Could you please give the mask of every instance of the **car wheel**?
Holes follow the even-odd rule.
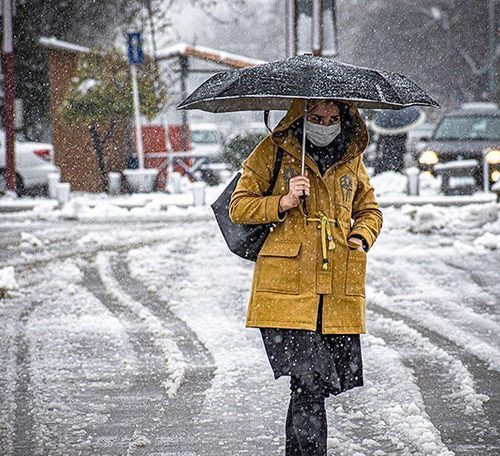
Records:
[[[3,195],[7,193],[7,173],[5,169],[0,169],[0,195]],[[24,195],[25,191],[24,183],[23,182],[22,177],[18,174],[16,172],[16,193],[19,197]]]

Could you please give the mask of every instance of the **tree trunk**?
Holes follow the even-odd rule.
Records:
[[[103,190],[106,191],[108,184],[108,176],[105,162],[104,157],[105,147],[107,143],[112,137],[116,123],[116,120],[111,120],[108,128],[102,137],[99,133],[99,123],[91,123],[89,127],[96,157]]]

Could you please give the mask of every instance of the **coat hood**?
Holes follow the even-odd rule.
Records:
[[[348,105],[350,114],[353,121],[350,127],[351,131],[349,140],[349,144],[341,160],[343,162],[350,160],[363,152],[369,143],[369,133],[365,122],[355,105],[351,103],[341,102]],[[290,130],[291,125],[298,119],[303,117],[304,113],[304,99],[293,99],[287,112],[274,129],[271,135],[273,143],[281,145],[289,135],[294,136]],[[307,106],[308,110],[312,108],[323,100],[307,100]]]

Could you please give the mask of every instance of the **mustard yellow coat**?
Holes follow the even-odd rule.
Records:
[[[233,223],[256,224],[275,222],[276,226],[269,234],[256,260],[247,312],[246,327],[267,327],[315,330],[320,294],[324,294],[322,322],[324,334],[352,334],[365,332],[365,276],[367,257],[365,252],[348,248],[348,236],[356,233],[362,236],[371,248],[382,227],[382,214],[377,203],[361,155],[369,141],[367,128],[357,109],[352,105],[349,109],[355,120],[350,142],[341,160],[328,168],[322,177],[313,158],[306,154],[306,167],[310,181],[310,195],[307,199],[308,220],[300,207],[288,210],[280,220],[278,213],[279,198],[288,192],[288,179],[301,173],[301,144],[288,127],[303,114],[303,100],[296,100],[273,132],[260,143],[243,163],[242,175],[232,196],[229,211]],[[272,196],[262,196],[270,181],[279,145],[284,151],[280,172]]]

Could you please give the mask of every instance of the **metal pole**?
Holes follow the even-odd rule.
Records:
[[[333,57],[337,56],[339,52],[338,43],[338,36],[337,21],[337,17],[336,0],[332,0],[332,7],[333,29],[333,36],[334,40]]]
[[[306,139],[306,125],[307,105],[307,99],[304,99],[304,107],[303,128],[302,144],[301,171],[301,175],[305,175],[305,159]]]
[[[313,0],[312,9],[312,16],[311,39],[311,46],[313,55],[320,56],[322,48],[321,37],[322,33],[321,28],[321,20],[322,0]]]
[[[485,158],[485,155],[483,155],[483,191],[485,192],[489,192],[489,165]]]
[[[295,56],[297,51],[296,34],[296,0],[286,0],[285,8],[286,24],[286,56],[289,57]]]
[[[489,87],[490,99],[491,101],[495,100],[496,94],[496,72],[497,68],[496,55],[496,33],[495,0],[489,0],[488,6],[489,14],[489,35],[490,55],[489,78]]]
[[[6,137],[6,151],[7,189],[12,192],[16,192],[16,175],[15,171],[16,167],[15,153],[14,110],[14,62],[13,39],[12,8],[12,0],[3,0],[3,46],[2,51],[5,79],[5,95],[4,118]]]
[[[157,56],[156,31],[153,18],[153,11],[151,3],[151,0],[146,0],[146,7],[148,12],[149,24],[151,36],[151,40],[153,56],[153,61],[156,73],[154,77],[155,83],[155,94],[158,95],[157,91],[160,83],[160,71],[159,64]]]
[[[181,74],[181,89],[182,99],[187,98],[187,88],[188,66],[188,60],[187,56],[180,56]],[[187,110],[182,110],[182,126],[181,147],[183,151],[186,151],[188,147],[188,123]]]
[[[307,103],[307,99],[304,99],[304,110],[303,127],[302,146],[301,175],[304,176],[305,174],[305,162],[306,140],[306,129]],[[306,200],[307,197],[304,190],[301,197],[304,214],[307,216],[308,214]]]
[[[137,72],[136,65],[132,63],[131,67],[132,83],[133,94],[134,108],[135,128],[136,132],[136,144],[139,163],[139,169],[144,169],[144,157],[142,137],[142,133],[140,117],[139,102],[139,97],[137,79]]]

